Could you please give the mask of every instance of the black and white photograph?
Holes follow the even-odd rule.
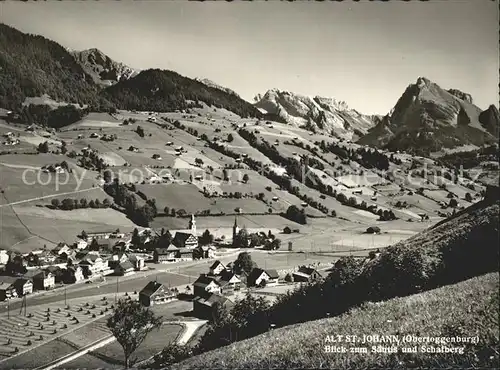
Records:
[[[174,0],[20,1],[0,0],[0,370],[125,369],[500,369],[499,180],[499,70],[499,0],[192,1]]]

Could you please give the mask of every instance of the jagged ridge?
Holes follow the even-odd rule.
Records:
[[[96,48],[79,51],[73,51],[71,53],[75,59],[82,67],[94,80],[98,84],[106,85],[108,86],[117,82],[123,79],[128,79],[138,74],[140,71],[134,69],[122,63],[114,61],[108,56]]]
[[[337,137],[352,139],[364,135],[375,123],[375,117],[361,114],[354,109],[350,109],[345,102],[318,96],[313,97],[305,96],[275,89],[270,89],[263,96],[257,95],[255,106],[271,114],[276,115],[288,123],[295,126],[303,126],[314,131],[319,130],[327,132]]]

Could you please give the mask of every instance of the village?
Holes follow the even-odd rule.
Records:
[[[0,301],[21,300],[36,293],[58,289],[75,284],[99,282],[105,282],[106,278],[130,276],[139,272],[153,272],[158,266],[196,260],[214,260],[207,272],[202,274],[190,285],[186,286],[187,297],[193,302],[193,313],[197,318],[210,319],[213,314],[212,310],[216,302],[226,305],[231,305],[235,299],[243,295],[245,287],[249,290],[276,286],[282,282],[286,286],[286,290],[280,289],[278,293],[267,293],[272,296],[285,293],[291,282],[308,282],[321,278],[321,274],[312,266],[301,265],[296,267],[292,273],[280,274],[277,270],[261,268],[251,261],[244,266],[238,263],[241,255],[249,256],[250,238],[244,242],[247,248],[236,248],[235,243],[241,243],[241,234],[247,230],[240,229],[235,218],[232,241],[214,241],[208,230],[199,237],[195,218],[192,214],[187,229],[175,231],[174,237],[165,237],[171,233],[162,230],[153,243],[152,230],[147,228],[128,234],[119,231],[83,232],[73,244],[59,243],[53,250],[42,249],[32,251],[24,255],[0,249],[0,264],[2,271],[0,278]],[[145,307],[170,302],[178,297],[180,293],[177,287],[167,286],[156,281],[150,281],[138,294],[138,299]],[[232,250],[241,251],[237,261],[225,264],[217,259],[218,250]],[[276,246],[278,240],[270,234],[260,233],[267,246]],[[142,240],[142,249],[134,249],[135,238]],[[154,244],[153,249],[147,244]]]

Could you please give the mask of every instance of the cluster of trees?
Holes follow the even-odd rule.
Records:
[[[78,165],[86,169],[90,170],[94,170],[100,172],[108,167],[108,165],[102,157],[100,157],[98,151],[89,149],[89,150],[84,151],[78,161]]]
[[[263,232],[259,232],[250,234],[246,228],[242,228],[235,237],[233,241],[233,246],[239,248],[251,248],[263,245],[264,249],[271,250],[275,250],[280,248],[281,244],[281,240],[275,237],[275,235],[269,230],[267,234]]]
[[[124,184],[120,184],[118,179],[116,177],[113,181],[104,185],[105,192],[113,198],[115,203],[119,206],[122,207],[127,215],[132,221],[141,226],[147,227],[157,214],[157,209],[155,199],[148,199],[144,205],[140,207],[137,203],[137,200],[134,193],[128,190]]]
[[[84,116],[88,114],[88,109],[80,109],[71,104],[57,107],[56,109],[52,109],[49,105],[37,105],[31,104],[23,106],[19,114],[19,119],[23,122],[29,124],[37,124],[45,127],[49,127],[57,129],[71,124],[81,120]]]
[[[184,209],[180,209],[170,208],[167,206],[165,206],[164,209],[164,213],[166,216],[175,217],[184,217],[188,215],[187,211]]]
[[[53,208],[63,210],[83,209],[88,208],[98,209],[101,208],[107,208],[111,206],[109,199],[105,198],[102,202],[98,199],[88,201],[86,198],[79,199],[74,199],[66,198],[61,201],[57,199],[52,199],[51,204]]]
[[[234,95],[206,85],[200,82],[180,75],[172,71],[155,69],[149,69],[130,79],[121,81],[114,85],[105,89],[101,95],[121,109],[149,111],[166,112],[201,106],[199,102],[203,102],[210,106],[227,109],[243,117],[259,117],[260,113],[253,105]],[[192,100],[195,104],[190,104],[185,100]]]
[[[303,225],[307,224],[307,218],[304,209],[300,209],[296,206],[294,205],[290,205],[292,206],[289,206],[285,214],[285,217],[293,221]]]
[[[192,135],[196,137],[198,137],[198,132],[197,130],[190,127],[187,127],[178,120],[174,120],[176,121],[168,121],[174,126],[177,128],[187,132]],[[205,136],[206,138],[206,135]]]

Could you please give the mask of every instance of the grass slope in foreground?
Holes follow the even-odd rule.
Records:
[[[333,318],[319,320],[278,329],[238,343],[191,358],[173,366],[174,369],[211,368],[245,368],[249,369],[268,368],[353,368],[359,369],[376,367],[391,368],[426,367],[469,367],[496,368],[499,360],[498,350],[499,338],[498,320],[499,310],[499,279],[497,273],[489,273],[463,282],[403,298],[398,298],[379,303],[369,303],[346,314]],[[369,353],[324,353],[326,335],[347,335],[356,335],[361,338],[365,335],[396,335],[400,338],[406,335],[442,337],[450,336],[471,337],[479,336],[479,344],[466,344],[464,354],[452,353],[387,353],[371,353],[371,344],[356,344],[356,347],[366,346]],[[461,346],[460,344],[449,344],[448,347]],[[429,344],[424,346],[440,347],[440,345]],[[349,343],[342,343],[346,348],[350,347]],[[391,344],[380,344],[390,348]]]

